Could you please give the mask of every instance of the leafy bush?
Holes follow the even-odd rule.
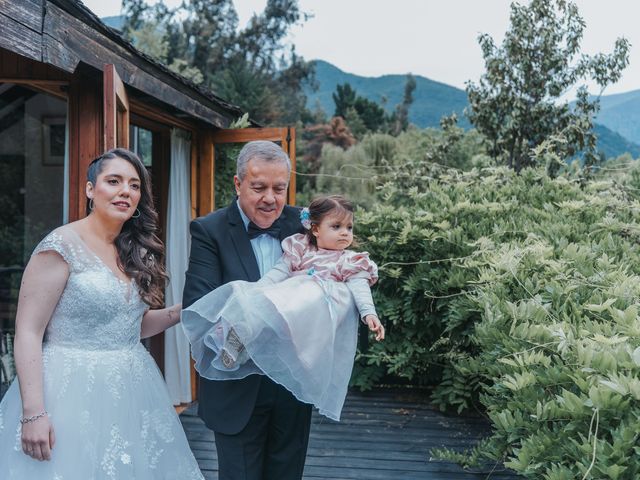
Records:
[[[357,204],[367,207],[378,200],[377,187],[388,181],[395,181],[394,175],[397,169],[404,171],[405,165],[413,165],[425,163],[434,163],[464,170],[491,165],[492,161],[485,153],[483,138],[475,131],[466,132],[457,126],[457,119],[453,116],[442,120],[442,129],[427,128],[423,130],[411,128],[396,137],[388,134],[378,133],[367,134],[360,142],[345,149],[345,142],[337,143],[334,138],[324,144],[318,157],[314,155],[312,161],[306,156],[298,159],[298,171],[302,173],[300,184],[305,186],[299,192],[299,203],[306,203],[317,194],[343,193],[347,195]],[[317,145],[304,145],[307,150],[318,149]],[[309,181],[305,175],[312,175],[315,180]]]
[[[640,303],[639,212],[635,172],[614,181],[601,177],[591,180],[566,175],[551,179],[543,170],[529,169],[518,175],[505,168],[487,168],[461,172],[419,160],[401,163],[385,174],[386,183],[378,192],[380,201],[358,214],[356,228],[364,246],[380,266],[381,278],[374,292],[377,307],[388,328],[388,339],[360,355],[352,384],[367,388],[388,372],[418,383],[438,383],[433,400],[443,408],[466,409],[479,399],[495,427],[494,434],[473,452],[470,459],[490,458],[504,460],[507,466],[529,478],[553,480],[580,478],[636,479],[640,474],[638,438],[640,427],[640,321],[636,312]],[[449,458],[461,458],[448,451]]]

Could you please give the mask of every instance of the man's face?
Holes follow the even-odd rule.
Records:
[[[253,159],[248,161],[246,175],[242,181],[234,175],[234,181],[241,209],[253,223],[262,228],[268,228],[280,216],[286,203],[289,172],[286,163],[275,161],[269,162],[257,159]]]

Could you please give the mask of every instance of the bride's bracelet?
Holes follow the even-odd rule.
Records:
[[[23,425],[29,423],[31,423],[49,414],[47,412],[43,410],[41,413],[28,417],[20,419],[20,423]]]

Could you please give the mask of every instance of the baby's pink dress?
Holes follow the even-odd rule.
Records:
[[[359,314],[351,289],[347,287],[347,282],[354,279],[365,279],[371,286],[377,279],[377,267],[367,254],[347,250],[341,251],[318,249],[309,244],[306,235],[296,234],[282,241],[283,255],[279,263],[258,282],[234,281],[219,287],[182,312],[182,325],[192,345],[192,352],[198,372],[205,378],[217,380],[238,379],[254,373],[263,373],[288,389],[301,401],[315,405],[321,414],[333,419],[339,420],[353,366],[356,349]],[[223,366],[219,354],[230,328],[234,329],[245,347],[250,360],[231,371]]]

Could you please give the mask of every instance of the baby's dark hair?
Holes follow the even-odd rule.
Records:
[[[343,196],[339,195],[332,195],[316,197],[311,203],[308,208],[309,212],[309,219],[312,227],[307,230],[307,235],[310,243],[317,247],[316,237],[313,235],[312,230],[313,225],[319,225],[326,216],[333,215],[343,218],[348,215],[353,215],[354,209],[353,204]]]

